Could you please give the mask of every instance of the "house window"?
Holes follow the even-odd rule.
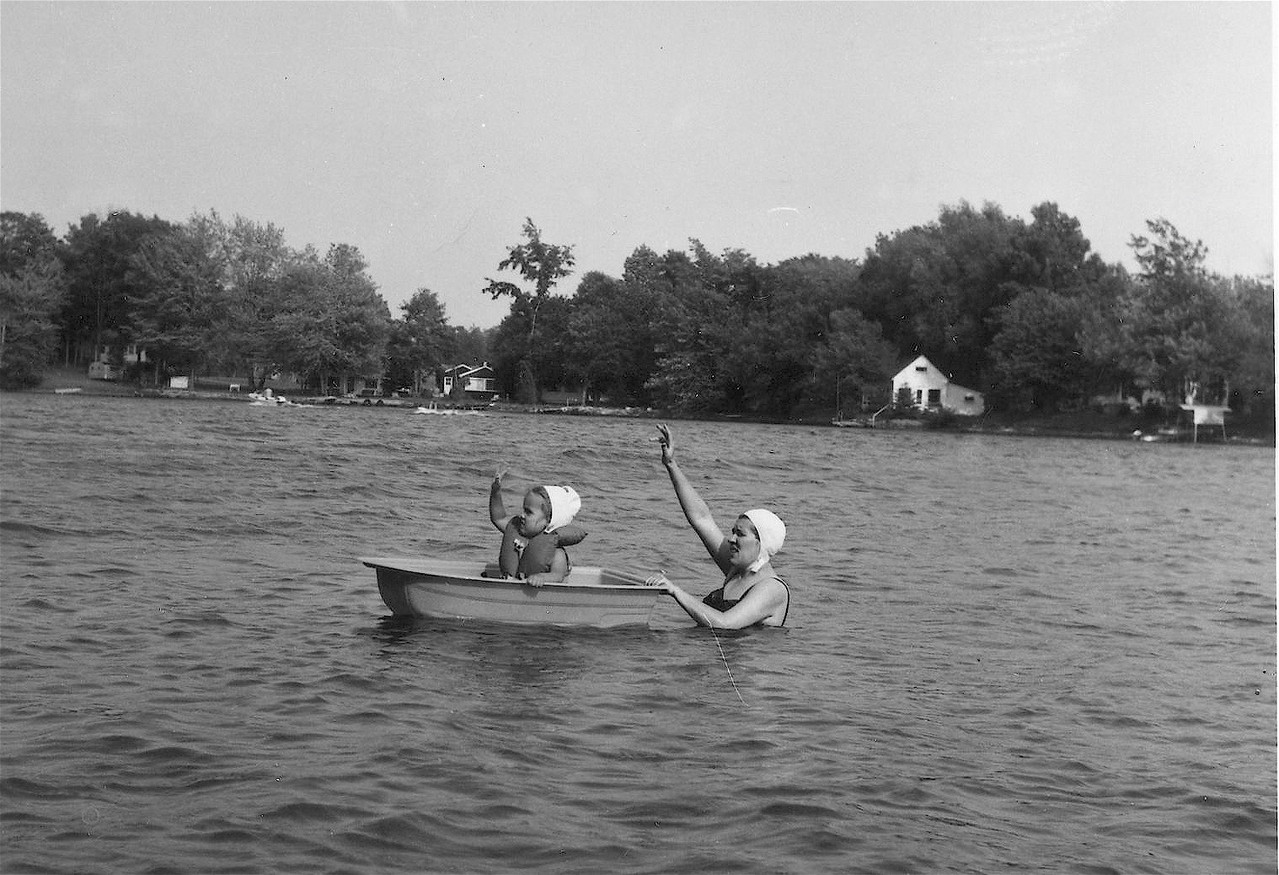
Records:
[[[917,389],[914,393],[914,403],[918,405],[922,403],[922,394],[923,390]]]
[[[927,366],[916,366],[915,369],[918,372],[923,373],[927,373]]]
[[[963,397],[965,401],[970,402],[975,401],[975,396],[972,394],[967,394]]]
[[[933,407],[940,406],[941,400],[941,389],[930,389],[928,392],[928,406]]]

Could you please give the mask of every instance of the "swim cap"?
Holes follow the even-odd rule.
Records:
[[[550,502],[550,520],[544,530],[551,533],[560,527],[571,523],[581,506],[581,500],[578,494],[573,488],[564,486],[548,486],[542,487]]]
[[[781,550],[786,534],[786,527],[782,520],[769,510],[763,509],[752,509],[741,514],[750,520],[757,532],[760,545],[760,555],[747,569],[752,572],[757,571],[770,560],[772,556]]]

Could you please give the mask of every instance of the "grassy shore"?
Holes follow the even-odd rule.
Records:
[[[134,396],[138,394],[137,386],[120,382],[90,379],[87,375],[86,368],[79,366],[70,367],[60,366],[44,371],[42,385],[27,391],[38,392],[48,392],[60,389],[79,389],[82,393],[89,394],[115,396]]]
[[[1170,425],[1158,414],[1112,415],[1090,410],[1045,414],[990,413],[982,417],[949,419],[937,426],[937,430],[957,432],[1027,436],[1083,437],[1132,441],[1135,431],[1147,436],[1157,436],[1160,429]],[[61,389],[77,389],[83,394],[132,397],[137,395],[206,400],[246,400],[247,392],[140,389],[132,384],[89,379],[83,367],[57,367],[46,370],[42,385],[29,391],[46,394]],[[525,405],[499,401],[493,409],[509,412],[572,415],[639,416],[650,418],[670,417],[660,411],[601,407],[561,407],[550,405]],[[1227,442],[1275,447],[1275,423],[1271,421],[1248,421],[1231,416],[1226,423]],[[827,426],[831,423],[828,415],[817,414],[794,421],[800,424]],[[1202,442],[1220,442],[1220,429],[1201,431]],[[877,428],[890,429],[904,427],[900,421],[877,422]],[[399,406],[414,406],[427,400],[410,399],[396,402]],[[916,422],[912,427],[928,428],[929,424]],[[724,417],[709,417],[720,421]]]

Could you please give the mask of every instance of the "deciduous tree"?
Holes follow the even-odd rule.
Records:
[[[58,264],[46,264],[21,268],[16,274],[0,273],[0,388],[7,389],[29,388],[40,384],[44,367],[55,347],[57,334],[53,316],[64,295],[64,285]]]
[[[456,333],[448,322],[443,305],[436,294],[427,288],[421,288],[402,306],[403,318],[393,323],[389,342],[387,376],[398,386],[411,386],[416,394],[423,394],[424,387],[429,383],[433,385],[435,372],[454,358],[456,347]]]
[[[163,235],[153,235],[143,241],[131,260],[134,266],[128,274],[128,319],[124,327],[124,337],[146,351],[156,370],[157,383],[162,366],[192,375],[207,365],[222,347],[228,332],[228,303],[224,278],[227,273],[226,255],[215,224],[197,218]]]
[[[886,400],[895,356],[895,349],[884,339],[879,325],[866,319],[859,310],[848,308],[835,311],[830,315],[830,326],[822,343],[812,348],[807,388],[812,399],[818,404],[835,402],[837,416],[841,415],[864,396]]]
[[[1083,300],[1041,288],[1023,289],[999,314],[1000,333],[994,338],[991,349],[992,369],[991,400],[996,406],[1053,411],[1066,399],[1084,397],[1092,384],[1093,370],[1091,360],[1086,356],[1080,339],[1086,316]]]
[[[288,368],[318,383],[321,391],[328,391],[334,376],[344,377],[380,373],[390,331],[390,310],[365,272],[366,264],[358,249],[347,244],[334,244],[322,262],[311,252],[288,268],[281,280],[281,309],[273,321],[274,342]]]
[[[57,237],[41,215],[37,213],[27,214],[10,211],[0,212],[0,275],[16,276],[26,269],[34,266],[50,264],[57,259],[59,244]]]
[[[1201,241],[1187,239],[1168,221],[1163,218],[1147,221],[1148,235],[1133,235],[1129,243],[1142,270],[1118,305],[1114,342],[1124,365],[1144,383],[1165,393],[1170,400],[1180,401],[1211,385],[1219,388],[1232,369],[1237,351],[1220,332],[1229,320],[1229,308],[1204,266],[1207,250]]]
[[[527,242],[510,247],[506,258],[498,264],[499,270],[514,270],[533,287],[531,292],[511,282],[489,279],[484,291],[495,300],[509,296],[512,300],[509,318],[517,320],[523,325],[527,333],[525,352],[527,360],[522,370],[531,375],[535,395],[537,391],[537,374],[543,361],[536,338],[539,312],[557,281],[569,275],[575,262],[571,247],[546,243],[541,238],[541,233],[530,217],[526,219],[522,230]]]
[[[60,263],[57,258],[58,242],[41,215],[6,212],[0,214],[0,389],[26,388],[38,385],[56,342],[54,316],[65,298],[66,286]]]
[[[130,296],[137,296],[133,259],[148,238],[172,234],[177,226],[156,216],[149,218],[124,211],[111,212],[105,219],[90,213],[68,229],[62,254],[68,291],[59,319],[65,344],[75,360],[89,359],[103,346],[118,354],[126,341],[121,331],[130,321]]]
[[[588,393],[603,394],[627,403],[646,401],[644,384],[654,369],[656,340],[652,328],[655,292],[644,283],[620,281],[597,272],[590,272],[583,277],[575,293],[572,317],[567,328],[565,356],[567,370]]]

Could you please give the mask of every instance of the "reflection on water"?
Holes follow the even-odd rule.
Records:
[[[7,871],[525,871],[585,872],[1198,871],[1275,870],[1275,531],[1273,450],[678,422],[677,453],[723,525],[745,507],[771,506],[788,522],[788,544],[775,561],[795,593],[787,629],[712,634],[663,601],[650,629],[587,631],[391,619],[358,555],[423,554],[488,561],[499,546],[486,512],[493,469],[509,465],[511,493],[540,482],[571,483],[584,497],[574,561],[649,573],[659,568],[699,593],[718,585],[714,569],[678,509],[645,421],[521,416],[415,417],[394,409],[259,408],[244,404],[18,395],[4,397],[0,613],[0,846]]]

